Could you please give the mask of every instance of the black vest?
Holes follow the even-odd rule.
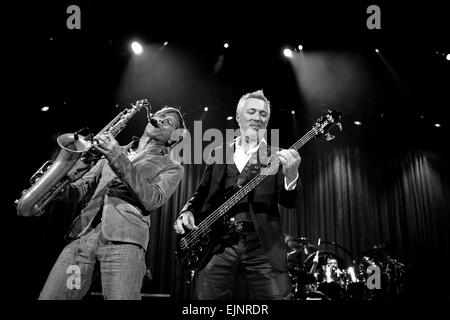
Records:
[[[244,185],[260,172],[262,167],[264,167],[267,161],[261,161],[259,151],[253,153],[246,165],[240,173],[237,167],[234,163],[226,165],[226,172],[224,185],[226,191],[232,188],[237,185],[242,186]],[[251,191],[232,208],[232,213],[235,217],[236,221],[252,221],[248,206],[249,196],[254,191]]]

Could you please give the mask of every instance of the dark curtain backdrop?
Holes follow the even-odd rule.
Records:
[[[303,187],[295,209],[281,208],[282,221],[285,232],[296,237],[305,237],[312,243],[317,243],[318,238],[329,243],[335,242],[338,246],[325,246],[321,249],[332,250],[347,263],[356,258],[375,245],[385,244],[392,258],[396,259],[408,266],[408,293],[429,296],[440,294],[448,296],[450,286],[446,268],[450,263],[450,176],[448,167],[449,157],[442,148],[403,146],[397,143],[377,144],[371,143],[370,139],[358,144],[342,135],[329,143],[319,140],[312,141],[301,149],[302,160],[300,174]],[[10,278],[12,296],[36,299],[52,266],[64,246],[62,237],[80,208],[69,203],[54,203],[55,208],[42,217],[20,218],[11,209],[11,214],[14,245],[10,247],[16,263],[13,271],[16,275]],[[196,189],[204,169],[204,165],[184,165],[185,171],[184,177],[177,191],[165,206],[152,213],[151,234],[147,262],[153,276],[144,280],[143,293],[170,294],[170,299],[191,299],[193,287],[188,274],[182,270],[174,255],[176,236],[173,230],[173,223],[182,207]],[[17,184],[17,188],[11,188],[9,199],[13,198],[23,181],[10,180]],[[100,291],[99,278],[93,287],[93,291]],[[351,130],[347,126],[347,134],[352,135]]]
[[[408,272],[406,294],[447,294],[443,289],[446,285],[445,266],[449,265],[450,240],[448,235],[450,224],[450,203],[448,159],[434,151],[423,149],[397,151],[387,150],[381,152],[360,148],[345,146],[338,142],[334,144],[311,143],[302,150],[301,177],[303,187],[295,209],[280,208],[285,232],[297,237],[307,237],[310,242],[316,243],[318,239],[338,245],[326,247],[334,250],[347,263],[363,254],[375,245],[385,244],[390,256],[405,264]],[[145,283],[144,292],[171,294],[171,299],[190,299],[193,287],[188,274],[181,269],[174,255],[176,238],[172,225],[182,207],[195,190],[203,173],[204,165],[185,165],[185,175],[178,190],[167,205],[152,214],[151,241],[147,259],[153,278]]]

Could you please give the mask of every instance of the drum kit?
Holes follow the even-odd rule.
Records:
[[[288,248],[287,258],[289,273],[292,285],[292,300],[327,300],[350,301],[375,300],[386,300],[398,298],[402,295],[405,279],[405,265],[397,260],[390,257],[385,245],[377,245],[364,252],[358,257],[354,258],[351,252],[335,242],[331,242],[318,240],[317,244],[312,244],[305,237],[297,238],[290,237],[285,241]]]

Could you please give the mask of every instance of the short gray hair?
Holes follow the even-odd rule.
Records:
[[[265,96],[262,89],[254,92],[248,93],[242,96],[239,101],[236,110],[236,115],[240,114],[246,101],[251,98],[258,99],[264,101],[268,109],[270,115],[271,108],[270,110],[270,102]]]

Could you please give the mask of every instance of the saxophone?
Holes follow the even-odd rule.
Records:
[[[20,199],[15,200],[18,216],[38,216],[43,214],[45,208],[55,197],[61,193],[68,184],[80,178],[101,158],[102,154],[93,148],[94,136],[91,134],[85,137],[78,133],[82,130],[75,133],[69,133],[60,135],[57,139],[60,150],[54,162],[48,160],[30,179],[31,187],[23,191]],[[115,137],[124,129],[128,121],[138,112],[144,107],[150,112],[150,106],[148,100],[144,99],[136,102],[131,109],[126,109],[121,112],[97,134],[108,133]]]

